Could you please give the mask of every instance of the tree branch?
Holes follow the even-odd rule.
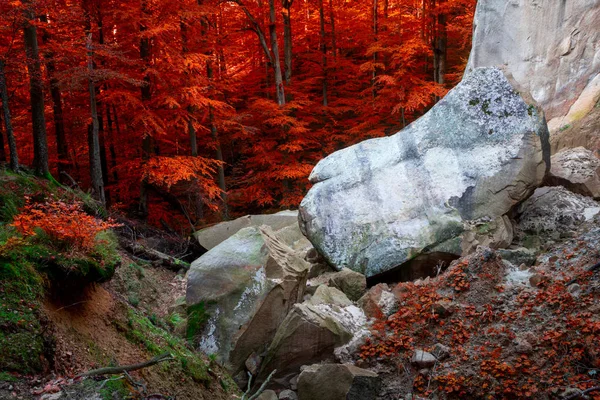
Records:
[[[129,371],[133,371],[152,366],[161,362],[167,361],[174,360],[173,356],[167,352],[141,363],[131,365],[123,366],[111,367],[107,367],[91,370],[83,373],[76,376],[76,378],[92,376],[103,375],[112,375],[124,373]]]

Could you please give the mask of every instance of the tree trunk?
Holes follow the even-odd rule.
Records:
[[[9,165],[11,169],[16,172],[19,170],[19,164],[17,148],[13,130],[11,117],[8,100],[8,93],[5,72],[5,64],[3,60],[0,60],[0,98],[2,102],[3,113],[7,139],[9,150]]]
[[[93,49],[92,46],[92,34],[88,33],[86,46],[88,53],[88,63],[90,104],[92,121],[89,144],[90,164],[90,174],[92,187],[98,199],[103,206],[106,206],[106,200],[104,190],[104,183],[100,155],[99,124],[96,97],[96,90],[94,76]]]
[[[374,41],[377,42],[378,38],[378,0],[373,0],[373,27]],[[376,80],[377,74],[376,65],[375,65],[378,61],[378,54],[376,51],[373,55],[373,62],[374,62],[372,74],[372,95],[374,99],[377,95],[376,84]]]
[[[64,174],[70,172],[67,166],[69,165],[68,154],[68,150],[65,132],[62,102],[62,96],[56,76],[56,67],[54,61],[54,56],[53,52],[46,52],[45,57],[47,61],[46,66],[50,83],[50,92],[52,100],[53,110],[53,116],[55,131],[55,138],[57,151],[58,161],[57,169],[58,173],[58,180],[62,183],[66,183],[68,180]],[[48,44],[50,41],[50,37],[47,31],[43,30],[42,39],[43,44]],[[48,19],[46,15],[42,15],[39,19],[43,22],[48,23]]]
[[[143,21],[140,25],[140,32],[142,36],[140,40],[140,57],[144,63],[146,70],[149,66],[150,62],[150,43],[149,38],[143,36],[147,29]],[[151,132],[144,132],[142,142],[142,170],[145,170],[145,166],[151,156],[153,147]],[[139,212],[142,217],[148,217],[148,193],[149,191],[148,184],[145,178],[142,178],[140,192]],[[142,101],[146,106],[151,98],[151,83],[149,75],[146,72],[143,79],[144,83],[141,88],[141,95]],[[144,16],[147,12],[146,2],[142,1],[142,13]]]
[[[328,107],[328,88],[327,65],[327,50],[325,34],[325,22],[324,15],[323,0],[319,0],[319,6],[320,28],[320,49],[322,53],[322,64],[323,82],[322,86],[323,98],[323,106]]]
[[[106,115],[108,130],[109,148],[111,159],[111,166],[113,178],[115,183],[118,183],[118,175],[117,168],[116,153],[114,144],[115,142],[115,138],[113,130],[113,122],[110,110],[110,106],[106,104]],[[114,117],[116,122],[117,117],[116,112]]]
[[[6,162],[6,158],[5,145],[3,132],[2,123],[2,114],[0,114],[0,165],[4,165]]]
[[[31,1],[28,1],[24,16],[25,20],[23,26],[25,47],[27,59],[27,67],[30,80],[30,94],[33,134],[34,150],[34,157],[33,164],[35,173],[40,176],[49,177],[47,137],[44,110],[44,106],[43,83],[37,36],[37,29],[33,22],[35,18],[35,14],[31,7]]]
[[[437,22],[435,25],[435,33],[433,41],[434,53],[434,81],[439,84],[445,84],[445,75],[447,71],[447,17],[445,13],[438,13],[437,18]],[[438,8],[443,7],[445,0],[439,0]],[[439,98],[435,99],[439,101]]]
[[[107,159],[105,126],[102,112],[98,113],[99,133],[99,139],[100,161],[105,194],[106,206],[109,207],[111,203],[110,191],[107,187],[109,183],[108,163]],[[95,11],[98,30],[98,41],[99,45],[104,45],[104,38],[103,21],[100,6]],[[97,100],[97,108],[102,110],[102,103]],[[100,92],[99,87],[96,87],[96,97]],[[102,61],[100,65],[104,65]]]
[[[285,105],[285,95],[282,76],[279,52],[276,28],[276,18],[274,0],[269,0],[270,20],[269,28],[271,45],[271,50],[273,54],[273,65],[275,78],[276,94],[277,103],[281,106]]]
[[[284,33],[284,45],[285,67],[285,80],[287,85],[291,85],[292,69],[292,38],[291,15],[291,7],[293,3],[293,0],[282,0],[282,10]]]

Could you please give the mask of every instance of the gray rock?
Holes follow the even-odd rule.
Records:
[[[244,365],[251,353],[262,354],[293,305],[302,300],[309,264],[278,239],[269,227],[256,228],[251,227],[243,229],[202,256],[192,264],[188,274],[186,301],[188,306],[188,331],[196,334],[198,347],[207,354],[215,354],[218,361],[226,366],[234,376]]]
[[[342,270],[331,275],[329,279],[329,285],[336,287],[346,294],[350,300],[357,301],[366,291],[367,283],[364,275],[344,267]]]
[[[318,163],[308,179],[315,184],[301,203],[299,215],[301,229],[321,254],[333,265],[340,269],[346,267],[371,277],[396,267],[422,254],[442,253],[458,255],[462,253],[462,236],[467,222],[482,220],[491,221],[506,214],[512,207],[527,198],[542,181],[550,162],[548,134],[542,111],[523,93],[517,93],[509,81],[498,68],[476,69],[452,90],[425,115],[394,136],[369,140],[334,153]]]
[[[298,211],[285,210],[274,214],[252,215],[247,215],[231,221],[222,222],[196,232],[194,235],[198,241],[205,249],[209,250],[231,237],[244,228],[253,227],[257,228],[264,225],[271,227],[275,232],[291,225],[297,225]]]
[[[437,359],[438,360],[442,361],[450,357],[451,351],[449,347],[444,345],[440,343],[437,343],[434,347],[432,351],[432,353]]]
[[[418,349],[416,349],[414,354],[410,362],[420,368],[428,368],[434,366],[437,361],[436,357],[432,354],[428,352]]]
[[[550,186],[563,186],[572,192],[591,197],[596,199],[600,198],[600,160],[591,151],[582,147],[578,147],[573,149],[565,149],[558,153],[552,156],[550,174],[545,183]]]
[[[298,390],[299,400],[371,400],[375,399],[378,393],[381,383],[380,379],[376,373],[356,367],[350,364],[316,364],[304,368],[300,375],[298,382]]]
[[[302,365],[311,364],[327,360],[334,360],[334,350],[350,342],[356,334],[365,330],[367,322],[366,317],[362,311],[351,303],[341,291],[325,286],[320,286],[317,293],[309,300],[294,306],[280,326],[266,353],[258,378],[263,379],[273,370],[277,370],[273,380],[292,374],[296,374]]]
[[[298,396],[294,391],[288,389],[281,391],[279,394],[279,400],[298,400]]]
[[[521,265],[525,265],[527,267],[533,266],[537,258],[536,254],[532,250],[522,247],[510,249],[502,249],[498,250],[498,254],[505,260],[520,268],[521,270]]]
[[[600,204],[590,198],[573,193],[562,187],[544,187],[536,190],[532,196],[519,206],[518,212],[519,214],[517,227],[519,231],[525,234],[543,235],[554,237],[574,230],[583,223],[591,219],[600,212]]]
[[[278,400],[278,397],[275,391],[271,390],[265,390],[258,396],[257,400]]]
[[[504,66],[544,109],[551,127],[559,128],[569,123],[573,118],[560,118],[568,114],[583,114],[594,106],[600,86],[600,76],[598,68],[600,53],[598,24],[600,20],[600,2],[592,0],[572,1],[535,1],[479,0],[474,18],[472,48],[467,67],[467,72],[476,67]]]

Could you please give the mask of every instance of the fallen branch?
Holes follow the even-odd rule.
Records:
[[[76,376],[76,378],[92,376],[105,375],[110,375],[123,374],[128,372],[137,370],[152,366],[161,362],[173,360],[174,359],[170,353],[166,352],[147,361],[141,363],[130,365],[125,366],[107,367],[91,370],[83,373]]]
[[[252,375],[248,372],[249,378],[247,391],[243,394],[241,400],[254,400],[258,398],[259,396],[265,389],[272,377],[276,372],[278,370],[274,369],[269,375],[260,387],[256,392],[256,393],[248,398],[246,396],[250,396],[251,389]]]
[[[572,400],[577,399],[581,397],[583,398],[587,398],[587,394],[597,391],[600,391],[600,386],[596,386],[596,387],[589,388],[578,393],[576,393],[567,397],[563,398],[563,400]]]
[[[190,264],[181,260],[135,242],[123,238],[119,238],[120,245],[134,256],[140,256],[151,261],[155,261],[160,263],[160,265],[167,267],[167,268],[176,272],[183,268],[188,271]]]
[[[586,272],[594,272],[598,270],[600,270],[600,263],[598,263],[593,265],[586,270]],[[572,279],[567,283],[567,286],[571,285],[577,282],[578,278],[579,277],[576,277]]]

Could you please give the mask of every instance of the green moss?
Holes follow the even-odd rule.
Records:
[[[18,380],[16,377],[12,375],[7,372],[0,372],[0,381],[7,382],[17,382]]]
[[[562,132],[570,128],[571,126],[570,124],[567,124],[562,126],[559,128],[560,133],[561,132]]]
[[[490,115],[492,114],[489,110],[490,101],[487,98],[482,104],[482,110],[486,115]]]
[[[115,378],[105,381],[105,382],[99,392],[100,397],[104,400],[125,399],[133,399],[134,397],[128,387],[124,379],[113,379]]]
[[[529,116],[533,116],[536,109],[535,105],[531,104],[530,106],[529,104],[527,111]]]
[[[151,320],[140,313],[130,309],[128,312],[128,325],[125,330],[125,335],[130,341],[143,345],[152,355],[157,355],[168,352],[176,359],[168,368],[180,368],[183,373],[191,377],[194,381],[199,382],[207,383],[211,380],[208,371],[209,368],[199,355],[192,351],[184,340],[174,336],[161,327],[154,324]]]
[[[186,337],[188,340],[193,342],[200,334],[205,324],[210,317],[209,313],[206,310],[206,306],[205,302],[199,302],[201,303],[188,307],[187,311],[188,315],[188,322],[186,332]]]
[[[469,103],[471,106],[475,106],[480,103],[480,100],[478,99],[473,99],[469,101]]]

